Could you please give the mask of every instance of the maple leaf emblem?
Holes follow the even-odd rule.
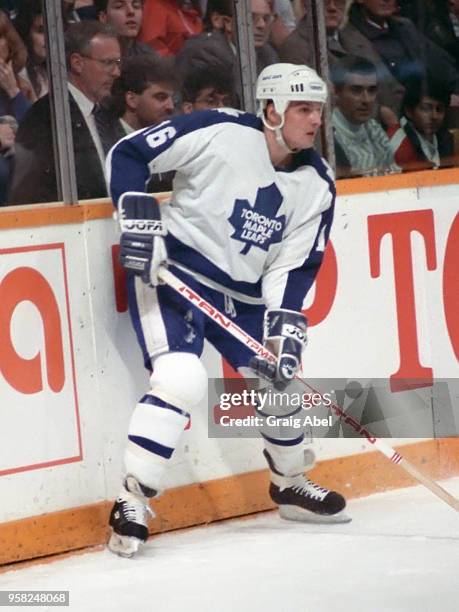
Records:
[[[228,220],[235,230],[230,237],[245,243],[240,253],[246,255],[252,247],[257,247],[265,251],[273,244],[281,241],[285,225],[285,215],[275,216],[283,200],[281,193],[274,182],[270,186],[258,189],[256,198],[253,208],[247,199],[236,199],[233,211]]]

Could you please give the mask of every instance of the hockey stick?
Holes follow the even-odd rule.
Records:
[[[276,362],[276,357],[261,344],[200,296],[187,285],[163,266],[158,275],[160,279],[177,292],[212,320],[255,353],[271,362]],[[330,407],[344,422],[349,425],[370,444],[384,455],[393,463],[399,466],[438,497],[457,511],[459,511],[459,501],[429,477],[422,473],[413,465],[406,460],[403,456],[384,441],[374,436],[364,427],[337,405],[332,403]],[[297,376],[295,377],[313,392],[319,393],[304,380]]]

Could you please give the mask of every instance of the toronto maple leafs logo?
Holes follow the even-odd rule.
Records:
[[[275,216],[283,200],[281,193],[274,182],[267,187],[259,188],[253,208],[248,200],[236,199],[233,212],[228,219],[235,231],[230,237],[245,243],[240,253],[246,255],[252,247],[257,247],[267,251],[271,245],[281,241],[285,225],[285,215]]]

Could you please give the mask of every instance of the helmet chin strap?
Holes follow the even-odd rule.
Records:
[[[283,113],[281,116],[281,123],[277,126],[273,126],[268,123],[264,114],[261,117],[264,125],[268,129],[274,132],[275,137],[278,144],[289,154],[297,153],[298,149],[290,149],[285,140],[282,133],[282,129],[285,122],[285,117]]]

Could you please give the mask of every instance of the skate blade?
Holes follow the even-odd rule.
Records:
[[[343,511],[337,513],[332,515],[323,515],[311,512],[311,511],[292,505],[283,505],[279,507],[279,513],[282,519],[300,522],[322,524],[345,523],[352,521],[352,518]]]
[[[126,536],[120,535],[113,532],[108,542],[107,546],[110,551],[120,556],[125,558],[129,558],[133,557],[138,550],[140,545],[142,542],[137,538]]]

